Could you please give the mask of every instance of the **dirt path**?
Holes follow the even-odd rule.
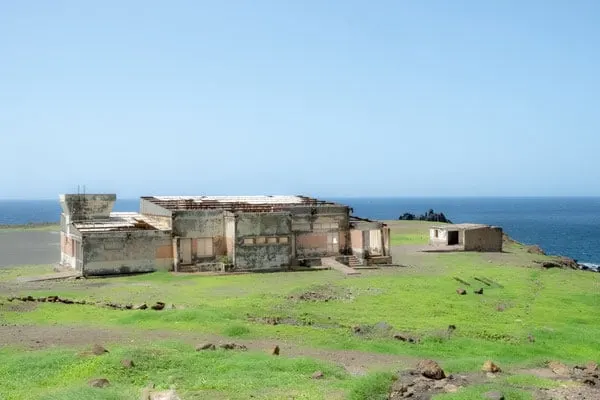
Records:
[[[258,339],[254,340],[231,338],[221,336],[168,331],[150,330],[139,331],[123,329],[114,329],[79,326],[40,326],[18,325],[0,325],[0,346],[14,346],[33,350],[57,347],[78,347],[83,348],[98,344],[109,346],[113,344],[128,345],[135,345],[164,340],[178,340],[190,344],[192,350],[195,345],[208,342],[216,344],[233,342],[245,345],[249,350],[269,352],[275,345],[280,346],[280,355],[290,357],[306,357],[319,359],[341,365],[350,373],[356,375],[361,375],[373,370],[386,369],[402,369],[413,366],[418,361],[410,357],[357,351],[353,350],[333,350],[303,347],[282,341]]]

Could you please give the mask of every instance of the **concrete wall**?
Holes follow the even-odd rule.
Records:
[[[173,211],[172,232],[174,237],[193,238],[224,237],[224,210],[186,210],[184,211]]]
[[[64,232],[60,232],[60,264],[61,266],[78,270],[81,270],[82,266],[82,245],[81,238],[76,235],[72,234],[68,234]]]
[[[362,259],[364,258],[365,254],[363,240],[363,235],[364,231],[357,229],[352,229],[350,232],[350,237],[352,249],[352,254],[356,256],[357,258]]]
[[[501,227],[482,227],[484,228],[469,229],[464,231],[464,247],[465,251],[502,252],[503,236]]]
[[[170,232],[140,230],[142,231],[116,231],[88,233],[83,235],[82,241],[83,251],[83,275],[104,275],[155,271],[160,270],[170,270],[173,264],[172,242]]]
[[[94,219],[108,219],[116,200],[116,194],[64,194],[59,196],[61,207],[67,219],[67,223],[75,221]]]
[[[429,243],[432,245],[447,245],[448,243],[448,231],[444,229],[432,228],[430,228],[430,234]],[[437,230],[437,238],[435,234]]]
[[[283,268],[291,264],[291,216],[288,212],[266,213],[254,213],[236,212],[235,229],[235,268],[239,270],[266,270]],[[256,241],[265,237],[264,243],[247,243],[251,241]],[[280,238],[285,238],[286,243],[279,242]],[[268,242],[269,237],[277,242]]]
[[[145,199],[141,198],[140,201],[140,214],[149,215],[169,217],[173,216],[171,211],[153,203],[153,202],[149,201]]]

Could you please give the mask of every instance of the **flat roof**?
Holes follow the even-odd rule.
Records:
[[[98,232],[121,231],[148,230],[160,230],[160,229],[146,222],[141,214],[133,212],[111,212],[108,219],[104,219],[80,221],[73,223],[76,229],[83,233]]]
[[[329,205],[346,206],[336,203],[304,196],[296,195],[259,195],[257,196],[145,196],[141,198],[169,210],[219,209],[235,210],[258,211],[269,211],[292,206],[318,206]]]
[[[491,228],[492,226],[484,224],[470,223],[462,223],[460,224],[452,224],[436,226],[432,226],[431,229],[448,230],[466,230],[470,229],[487,228]]]

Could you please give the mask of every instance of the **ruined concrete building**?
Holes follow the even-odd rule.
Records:
[[[391,262],[389,229],[385,224],[351,216],[351,209],[346,205],[300,196],[154,196],[140,198],[140,212],[111,212],[117,196],[113,194],[68,194],[59,196],[62,209],[61,224],[61,266],[78,269],[85,275],[100,275],[168,270],[188,272],[193,271],[221,271],[230,270],[243,271],[280,270],[301,265],[307,266],[318,265],[322,257],[330,257],[347,264],[387,264]]]
[[[503,244],[503,233],[502,228],[498,227],[479,224],[470,224],[452,224],[430,227],[430,245],[451,247],[457,250],[469,251],[492,252],[501,252]]]

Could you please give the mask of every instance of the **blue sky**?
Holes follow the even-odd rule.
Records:
[[[89,192],[117,192],[120,198],[148,194],[263,194],[302,193],[325,196],[423,196],[600,195],[600,170],[597,156],[600,145],[600,1],[262,1],[44,1],[0,2],[0,198],[55,198],[58,192],[74,192],[80,184]]]

